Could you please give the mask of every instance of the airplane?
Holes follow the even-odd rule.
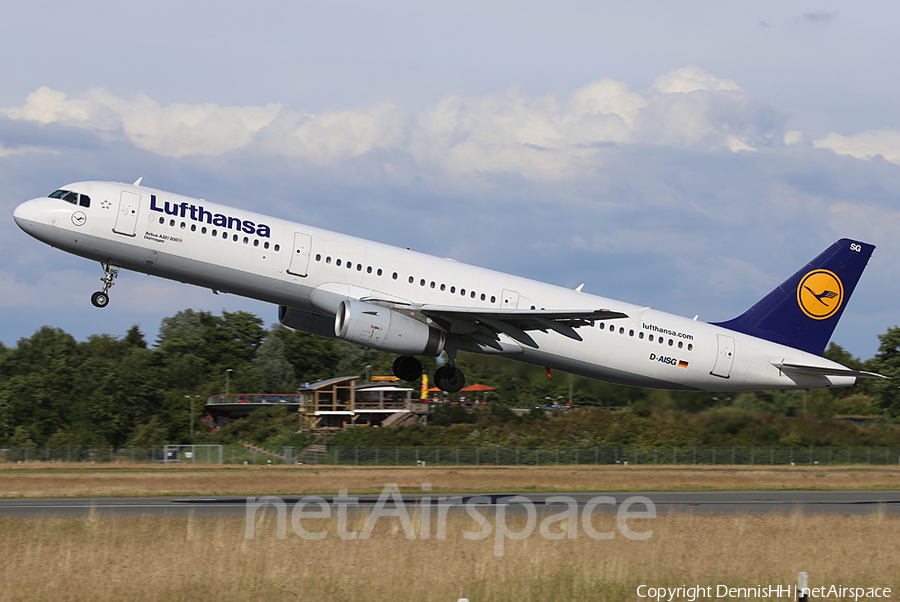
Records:
[[[724,322],[706,323],[631,304],[565,288],[355,237],[142,186],[140,178],[133,185],[95,181],[69,184],[47,196],[22,202],[13,213],[18,227],[41,242],[101,263],[103,288],[90,298],[95,307],[106,307],[120,268],[277,304],[279,322],[287,327],[397,354],[392,370],[402,381],[418,380],[423,372],[419,356],[447,356],[432,378],[438,388],[453,393],[465,386],[465,375],[456,363],[459,351],[496,355],[609,382],[648,388],[707,391],[789,390],[853,386],[859,378],[885,378],[878,374],[852,370],[821,356],[875,247],[849,238],[837,241],[740,316]]]

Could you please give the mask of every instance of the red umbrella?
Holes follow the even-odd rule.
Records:
[[[477,383],[464,388],[460,391],[468,391],[472,392],[481,391],[491,391],[495,390],[495,388],[480,384]]]

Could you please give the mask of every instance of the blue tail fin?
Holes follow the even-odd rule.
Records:
[[[827,249],[739,317],[716,325],[818,355],[823,353],[854,289],[875,247],[869,244],[842,238]]]

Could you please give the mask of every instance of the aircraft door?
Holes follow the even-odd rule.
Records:
[[[311,250],[311,236],[303,233],[295,232],[290,265],[287,271],[291,274],[303,277],[307,276]]]
[[[502,292],[502,302],[501,309],[518,309],[519,294],[515,291],[504,289]]]
[[[128,191],[122,191],[120,198],[119,209],[113,231],[117,233],[129,236],[135,236],[135,231],[140,205],[141,195]]]
[[[718,351],[715,364],[710,374],[716,376],[724,378],[729,378],[734,359],[734,353],[735,345],[733,337],[725,335],[717,335],[718,339]]]

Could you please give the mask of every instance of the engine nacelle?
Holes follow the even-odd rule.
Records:
[[[334,322],[333,318],[316,314],[306,311],[284,306],[279,306],[278,311],[278,319],[281,324],[292,329],[330,338],[334,338]]]
[[[343,300],[339,308],[334,323],[334,333],[338,338],[376,349],[406,355],[417,355],[438,356],[443,350],[446,338],[443,331],[394,310],[357,300]]]

